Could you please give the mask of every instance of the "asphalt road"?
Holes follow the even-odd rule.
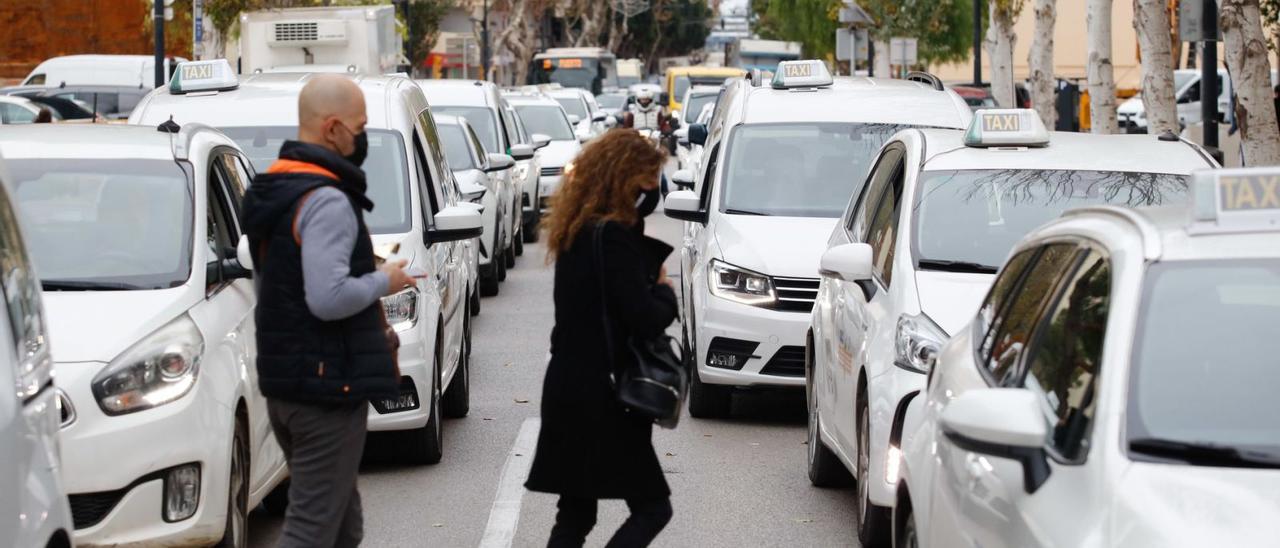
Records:
[[[523,425],[526,439],[535,432],[550,329],[553,321],[552,268],[544,264],[545,247],[530,244],[496,297],[485,299],[473,327],[471,415],[444,423],[444,461],[431,467],[396,464],[393,448],[375,438],[368,448],[360,480],[365,519],[365,547],[472,547],[491,539],[485,545],[529,547],[544,546],[554,520],[556,497],[520,489],[529,456],[516,442]],[[815,547],[856,546],[853,522],[854,492],[812,488],[805,474],[805,421],[803,392],[738,393],[732,420],[698,420],[686,416],[676,430],[655,430],[654,442],[673,492],[674,518],[654,546],[689,547],[798,546]],[[602,502],[597,527],[587,546],[602,546],[628,514],[621,500]],[[282,520],[256,511],[250,518],[251,546],[272,546]],[[648,233],[677,245],[681,226],[658,213],[648,218]],[[676,274],[678,265],[673,258],[667,269]]]

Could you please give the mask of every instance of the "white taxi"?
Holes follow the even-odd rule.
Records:
[[[917,82],[860,78],[834,80],[821,61],[784,62],[770,86],[757,79],[734,79],[726,88],[705,139],[696,135],[708,151],[699,176],[681,172],[674,180],[681,185],[696,178],[695,189],[670,192],[666,199],[666,215],[686,222],[680,253],[683,340],[694,367],[688,408],[694,417],[720,417],[729,413],[734,388],[756,386],[804,386],[804,342],[818,285],[818,265],[825,242],[851,195],[858,193],[866,170],[884,142],[899,130],[916,126],[964,128],[973,114],[955,93]]]
[[[919,410],[921,428],[907,440],[894,520],[897,546],[982,546],[989,547],[1108,546],[1146,548],[1177,546],[1274,546],[1280,503],[1280,402],[1277,398],[1280,307],[1280,168],[1195,172],[1193,206],[1132,209],[1093,207],[1070,211],[1019,241],[976,316],[941,352]]]
[[[563,107],[575,129],[575,133],[581,141],[586,142],[601,135],[610,128],[611,124],[616,125],[616,119],[611,118],[607,113],[600,109],[595,97],[589,91],[579,88],[546,89],[545,94],[558,102]]]
[[[851,471],[858,485],[856,520],[864,545],[885,539],[898,476],[901,433],[908,427],[904,410],[923,386],[940,346],[972,317],[1011,247],[1029,231],[1071,207],[1104,203],[1138,206],[1185,203],[1190,171],[1216,165],[1200,148],[1172,137],[1048,133],[1033,110],[978,110],[968,130],[906,130],[892,137],[880,152],[860,194],[851,200],[821,259],[822,280],[808,338],[809,477],[816,486],[842,484]]]
[[[65,420],[64,407],[59,401],[61,394],[55,386],[45,315],[41,300],[41,291],[23,240],[18,218],[7,192],[0,188],[0,284],[5,313],[0,314],[0,391],[0,494],[0,536],[13,546],[70,547],[74,526],[61,478],[59,424]],[[0,183],[10,179],[0,164]]]
[[[513,108],[539,150],[538,154],[541,164],[540,178],[535,201],[539,215],[544,214],[550,205],[550,198],[558,188],[563,175],[572,170],[573,162],[582,147],[568,116],[558,102],[538,92],[504,92],[503,97]]]
[[[458,204],[454,175],[448,170],[436,127],[421,88],[406,78],[395,76],[351,76],[366,96],[368,156],[362,166],[370,183],[367,194],[377,206],[364,216],[377,249],[394,250],[394,258],[408,260],[408,269],[428,272],[415,286],[382,299],[387,318],[400,337],[399,366],[402,375],[399,398],[370,401],[368,428],[372,432],[395,431],[401,439],[401,454],[412,463],[437,463],[442,457],[442,415],[464,417],[469,411],[469,366],[466,350],[470,344],[470,295],[467,248],[482,230],[478,209]],[[184,62],[170,86],[153,91],[141,101],[130,116],[130,123],[149,125],[171,120],[178,124],[213,123],[241,146],[257,170],[266,170],[277,157],[281,144],[297,135],[297,96],[313,74],[305,73],[258,74],[239,81],[225,60]],[[216,66],[207,78],[184,78],[187,69]]]
[[[0,130],[0,143],[11,177],[5,182],[41,281],[58,386],[63,396],[62,444],[63,476],[75,525],[74,540],[78,546],[145,544],[168,545],[247,544],[247,513],[288,476],[283,454],[275,441],[256,382],[253,306],[257,303],[248,272],[235,257],[240,235],[239,202],[252,171],[235,142],[207,126],[191,124],[174,133],[138,126],[32,126]]]

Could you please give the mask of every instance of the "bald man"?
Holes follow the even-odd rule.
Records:
[[[369,399],[398,396],[399,375],[395,360],[395,334],[387,325],[379,299],[414,285],[399,263],[376,267],[371,238],[362,216],[375,206],[366,195],[365,173],[359,168],[367,154],[365,100],[360,88],[345,76],[314,75],[299,94],[299,138],[283,143],[276,163],[255,178],[244,199],[245,228],[253,251],[258,303],[256,310],[257,368],[260,390],[267,399],[270,422],[290,468],[289,504],[279,546],[286,547],[358,546],[362,538],[362,515],[356,476],[365,442]]]

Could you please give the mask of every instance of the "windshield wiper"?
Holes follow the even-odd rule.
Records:
[[[948,260],[922,259],[918,261],[918,266],[923,269],[934,270],[939,270],[953,272],[994,274],[998,271],[997,267],[974,262]]]
[[[1129,450],[1147,455],[1180,460],[1193,465],[1260,468],[1280,468],[1280,456],[1261,451],[1245,450],[1233,446],[1206,442],[1193,442],[1156,438],[1137,438],[1129,441]]]
[[[46,291],[102,291],[133,290],[142,288],[132,284],[117,282],[85,281],[74,280],[42,280],[42,289]]]
[[[770,216],[769,213],[748,210],[744,210],[732,208],[728,208],[722,211],[727,214],[745,215],[764,216]]]

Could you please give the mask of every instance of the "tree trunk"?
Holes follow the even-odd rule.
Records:
[[[1141,95],[1148,126],[1148,133],[1158,135],[1168,131],[1178,134],[1180,130],[1177,116],[1173,72],[1172,44],[1170,38],[1170,20],[1165,0],[1134,0],[1134,15],[1133,22],[1141,54]]]
[[[1087,7],[1088,90],[1090,95],[1090,108],[1091,132],[1097,134],[1110,134],[1116,132],[1116,105],[1114,75],[1112,61],[1112,0],[1088,0]]]
[[[1013,51],[1016,38],[1014,34],[1012,19],[1014,15],[1005,10],[997,8],[998,2],[993,0],[989,4],[989,17],[990,23],[986,43],[991,72],[990,76],[992,95],[998,106],[1002,108],[1017,108],[1013,78]]]
[[[1030,74],[1031,97],[1033,106],[1047,128],[1051,130],[1056,126],[1056,103],[1055,98],[1056,80],[1054,72],[1054,30],[1056,22],[1056,0],[1034,0],[1035,29],[1029,54],[1028,63]]]
[[[1272,91],[1266,38],[1261,27],[1261,16],[1258,0],[1222,0],[1219,19],[1225,45],[1225,61],[1230,73],[1236,95],[1235,116],[1241,136],[1244,164],[1250,166],[1280,165],[1280,126],[1278,126]]]

